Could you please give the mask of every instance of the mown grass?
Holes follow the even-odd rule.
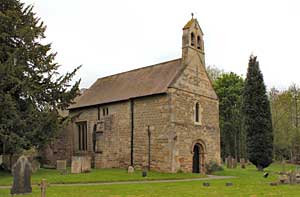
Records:
[[[41,169],[33,175],[32,178],[32,184],[36,184],[40,183],[41,179],[46,179],[50,183],[54,184],[75,183],[90,183],[105,182],[128,181],[153,180],[164,180],[169,179],[171,180],[176,179],[197,178],[204,177],[204,175],[189,173],[178,173],[176,174],[172,173],[168,173],[148,172],[147,177],[142,177],[142,171],[138,170],[129,175],[125,169],[93,169],[90,173],[76,174],[71,174],[69,173],[64,175],[60,174],[57,170],[49,169]],[[0,171],[0,186],[11,185],[13,179],[11,173],[5,173]]]
[[[281,166],[278,164],[274,164],[265,170],[270,174],[268,178],[263,178],[263,173],[256,170],[253,166],[249,166],[245,169],[226,169],[223,171],[215,173],[218,175],[236,176],[236,178],[221,180],[217,180],[205,181],[211,183],[210,187],[205,187],[202,185],[204,181],[194,181],[170,183],[151,183],[135,184],[113,185],[74,186],[50,186],[47,191],[47,196],[61,196],[84,197],[94,197],[98,196],[111,197],[171,197],[216,196],[216,197],[225,196],[250,196],[254,197],[259,196],[300,196],[300,185],[290,185],[270,186],[269,183],[276,180],[278,176],[276,172],[281,171]],[[33,195],[27,195],[36,197],[40,195],[38,187],[34,187]],[[0,196],[9,196],[9,190],[7,189],[0,192]],[[295,166],[290,165],[286,165],[286,170],[295,169]],[[224,186],[226,182],[232,182],[234,186],[228,187]]]

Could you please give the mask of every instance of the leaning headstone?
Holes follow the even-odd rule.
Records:
[[[81,172],[90,172],[91,170],[91,157],[87,156],[83,156],[85,157],[81,157]]]
[[[28,161],[27,157],[23,156],[21,156],[14,165],[12,169],[13,179],[13,185],[11,189],[11,194],[21,194],[32,193],[31,180],[31,175],[32,171],[30,162]]]
[[[129,166],[128,169],[128,173],[134,173],[134,167],[133,166]]]
[[[242,169],[246,168],[245,160],[246,159],[242,158],[240,160],[240,165]]]
[[[71,172],[72,174],[76,174],[81,173],[81,157],[77,156],[73,156],[72,159],[71,168]]]

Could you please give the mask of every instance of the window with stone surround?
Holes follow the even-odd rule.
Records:
[[[102,111],[103,116],[107,116],[109,113],[109,112],[108,108],[103,108]]]
[[[87,136],[88,138],[87,131],[87,123],[86,121],[84,122],[79,122],[75,124],[77,124],[78,132],[78,150],[81,151],[86,151],[87,149]]]
[[[200,106],[198,102],[195,104],[195,123],[201,124],[200,123],[200,117],[201,119],[200,114],[201,116],[200,110]]]

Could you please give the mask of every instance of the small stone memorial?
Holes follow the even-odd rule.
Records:
[[[129,166],[128,169],[128,173],[134,173],[134,167],[133,166]]]
[[[240,165],[242,169],[246,168],[246,163],[244,158],[241,158],[240,161]]]
[[[71,169],[71,173],[76,174],[76,173],[89,172],[91,171],[91,157],[87,156],[73,156],[72,159]]]
[[[73,156],[72,159],[71,168],[71,172],[72,174],[76,174],[81,173],[81,157],[75,156]]]
[[[81,172],[90,172],[91,170],[91,157],[87,156],[83,156],[85,157],[81,157]]]
[[[67,166],[67,161],[65,160],[57,160],[56,164],[57,162],[56,169],[60,171],[66,170]]]
[[[12,169],[13,181],[13,185],[11,189],[11,193],[12,195],[17,194],[21,194],[32,193],[31,180],[31,176],[32,172],[31,165],[26,156],[21,156],[14,165]]]
[[[3,157],[4,156],[0,155],[0,166],[3,162]]]
[[[237,168],[237,160],[234,158],[232,158],[232,168]]]

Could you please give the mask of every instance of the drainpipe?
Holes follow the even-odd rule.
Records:
[[[133,156],[134,139],[134,100],[132,99],[130,99],[130,108],[131,124],[131,160],[130,165],[132,166],[134,165]]]
[[[150,171],[151,161],[151,134],[150,127],[148,124],[148,171]]]

